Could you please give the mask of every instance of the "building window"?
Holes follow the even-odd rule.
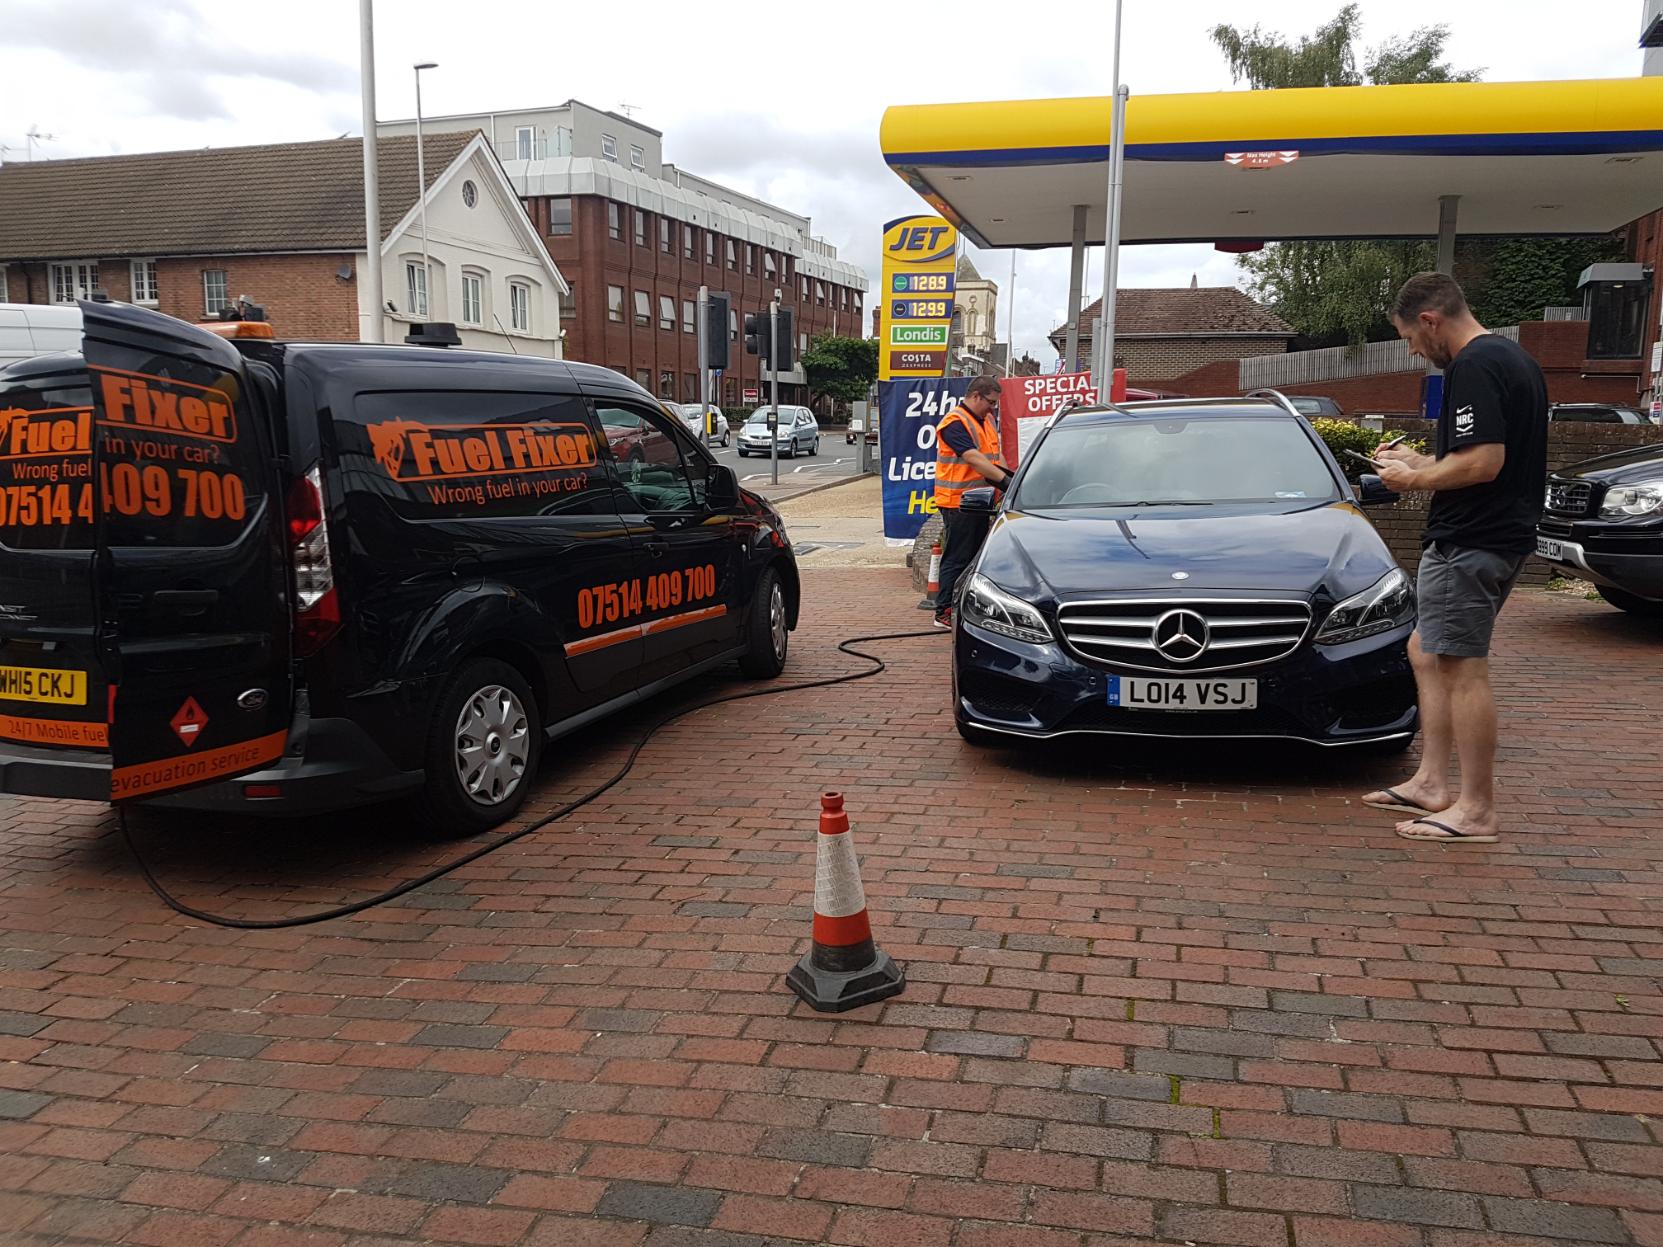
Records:
[[[78,299],[89,299],[98,285],[98,267],[96,263],[71,264],[51,264],[53,302],[62,304],[73,303]],[[221,276],[223,292],[223,272]]]
[[[647,218],[645,213],[639,209],[635,209],[633,216],[633,233],[635,245],[643,247],[647,245]]]
[[[578,288],[575,282],[570,284],[567,297],[558,301],[559,313],[559,318],[563,320],[575,318],[576,314],[578,297]]]
[[[659,295],[659,329],[665,331],[675,331],[675,301],[670,295]]]
[[[774,253],[766,249],[763,253],[764,269],[764,274],[771,279],[775,277],[776,273],[776,263]]]
[[[806,302],[809,298],[810,294],[809,285],[810,280],[806,275],[800,276],[800,296],[802,301]]]
[[[601,137],[601,147],[603,158],[615,162],[617,158],[617,141],[614,135],[604,134]]]
[[[635,325],[642,327],[646,327],[650,325],[651,314],[649,293],[643,290],[636,290],[634,295],[635,303]]]
[[[726,257],[727,267],[731,270],[738,271],[737,250],[735,242],[732,238],[725,239],[726,245]]]
[[[705,233],[705,264],[716,265],[716,237],[715,232],[707,229]]]
[[[651,375],[650,370],[643,368],[635,370],[635,380],[642,388],[650,390],[651,382]]]
[[[799,358],[808,353],[809,347],[809,335],[805,332],[799,334],[798,353]]]
[[[516,152],[517,158],[521,160],[529,160],[533,158],[535,132],[532,126],[517,127],[515,132]]]
[[[826,302],[826,289],[823,282],[815,281],[816,306],[825,306]]]
[[[609,235],[611,239],[621,241],[622,237],[621,220],[621,208],[618,203],[609,201],[607,205]]]
[[[697,380],[696,374],[688,373],[683,376],[685,401],[694,402],[699,400]]]
[[[133,303],[152,304],[158,302],[157,268],[155,260],[133,260],[130,265],[131,271],[131,298]]]
[[[227,274],[224,269],[203,270],[204,303],[206,313],[210,316],[216,316],[229,304]]]
[[[428,316],[428,298],[427,275],[425,268],[421,263],[406,263],[407,281],[407,311],[411,316],[424,317]],[[209,311],[213,311],[213,297],[211,292],[208,297]],[[205,274],[205,282],[210,274]]]
[[[570,236],[573,232],[573,203],[570,197],[559,197],[548,200],[549,223],[548,232],[551,236]],[[615,209],[616,205],[608,205]]]
[[[738,338],[738,329],[739,323],[737,310],[734,309],[730,311],[730,341],[737,342]]]
[[[693,226],[684,224],[682,229],[683,237],[683,259],[692,260],[696,258],[696,232]]]
[[[666,254],[672,254],[673,248],[672,223],[668,217],[660,215],[659,222],[659,236],[660,250]]]
[[[464,272],[461,276],[461,322],[468,325],[481,325],[483,321],[483,279],[480,275]]]
[[[518,332],[529,333],[531,329],[530,300],[530,287],[524,283],[512,282],[508,285],[511,328]]]
[[[4,265],[0,265],[0,302],[9,302],[9,290],[6,270]]]
[[[747,243],[745,246],[745,272],[748,276],[754,274],[755,268],[755,249],[753,244]]]
[[[659,383],[659,396],[666,400],[673,400],[675,396],[675,374],[671,371],[666,370],[660,372]]]
[[[684,333],[693,334],[696,330],[695,302],[685,299],[682,303],[682,328]]]
[[[641,147],[632,145],[630,149],[630,159],[631,167],[639,171],[646,171],[646,163],[644,157],[644,152]]]
[[[461,190],[461,196],[465,206],[470,209],[474,208],[477,203],[477,188],[473,180],[464,180]]]

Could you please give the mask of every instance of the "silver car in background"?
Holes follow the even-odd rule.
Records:
[[[820,432],[817,420],[812,411],[805,406],[780,404],[777,433],[778,456],[791,459],[800,453],[812,456],[819,454]],[[740,431],[737,453],[743,458],[753,454],[765,457],[770,455],[768,420],[771,408],[765,405],[753,411]]]
[[[672,410],[679,416],[687,430],[706,445],[713,444],[726,448],[731,442],[731,427],[724,413],[714,404],[685,403],[672,406]],[[707,420],[701,420],[701,412],[707,412]]]

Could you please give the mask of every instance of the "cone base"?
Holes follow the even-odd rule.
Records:
[[[922,610],[934,610],[936,607],[936,601],[934,595],[925,595],[917,605],[917,609]]]
[[[886,999],[900,993],[905,987],[905,970],[886,953],[878,951],[870,965],[846,974],[814,967],[810,950],[786,976],[787,986],[815,1011],[841,1012]]]

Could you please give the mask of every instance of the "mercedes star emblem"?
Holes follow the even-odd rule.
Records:
[[[1209,628],[1205,618],[1195,611],[1187,609],[1175,609],[1162,615],[1154,625],[1152,638],[1155,649],[1170,662],[1181,664],[1192,662],[1206,650],[1209,638]]]

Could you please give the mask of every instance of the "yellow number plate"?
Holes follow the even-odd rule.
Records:
[[[87,701],[87,676],[83,671],[0,666],[0,699],[37,703],[85,705]]]

